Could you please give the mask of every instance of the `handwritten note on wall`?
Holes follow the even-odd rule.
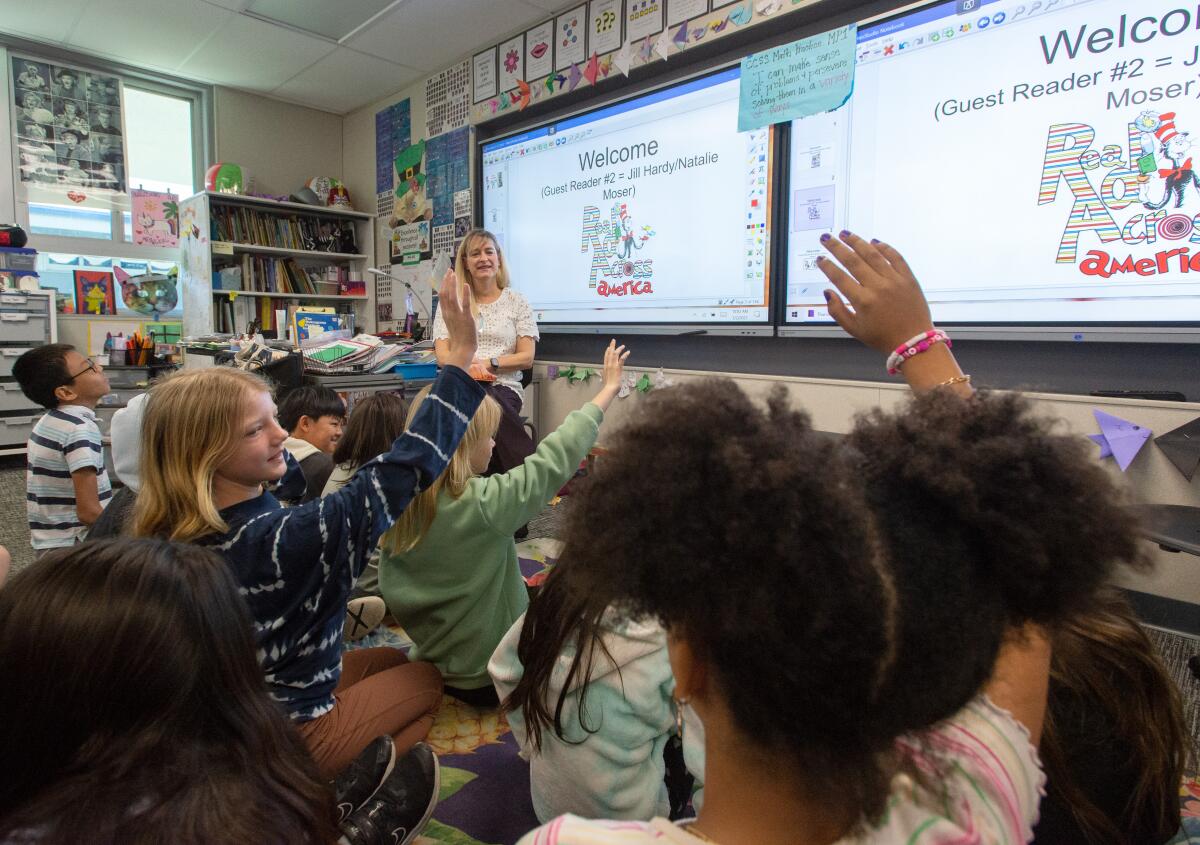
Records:
[[[835,109],[847,102],[853,90],[855,63],[856,26],[851,25],[748,56],[741,63],[740,97],[738,131],[746,131]]]

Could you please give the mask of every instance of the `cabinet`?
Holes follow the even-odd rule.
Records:
[[[28,349],[57,340],[53,290],[27,291],[4,290],[0,292],[0,455],[22,454],[34,423],[45,410],[26,398],[12,375],[13,364]]]
[[[365,283],[374,252],[374,217],[366,213],[222,193],[204,192],[180,202],[181,288],[184,336],[195,337],[219,331],[243,332],[252,320],[259,319],[264,329],[275,330],[275,311],[297,306],[333,307],[340,313],[353,313],[356,331],[374,331],[375,323],[374,285]],[[237,289],[224,289],[232,283]]]

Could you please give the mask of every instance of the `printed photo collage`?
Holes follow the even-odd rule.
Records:
[[[21,181],[32,184],[55,185],[122,192],[126,190],[120,83],[116,77],[19,57],[12,57],[15,126]]]

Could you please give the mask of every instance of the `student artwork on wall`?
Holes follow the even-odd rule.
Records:
[[[508,92],[518,87],[518,80],[525,80],[524,59],[524,35],[519,35],[499,45],[498,52],[499,67],[498,72],[499,83],[497,87],[500,93]]]
[[[549,20],[526,32],[524,37],[525,49],[525,64],[524,68],[526,81],[542,78],[550,74],[553,69],[554,49],[553,45],[554,35],[554,21]]]
[[[136,189],[131,191],[133,235],[134,243],[140,245],[174,247],[178,245],[178,196],[169,192],[159,192]]]
[[[471,68],[469,61],[465,60],[428,78],[425,83],[426,137],[432,137],[468,124],[470,109]]]
[[[555,70],[561,71],[585,60],[587,54],[587,6],[583,5],[556,18],[554,31],[555,59]]]
[[[117,314],[114,279],[111,271],[78,269],[74,271],[76,305],[74,313],[100,316]]]
[[[74,204],[85,204],[90,194],[107,195],[123,193],[126,189],[124,136],[122,118],[121,82],[117,77],[14,55],[11,59],[13,125],[15,129],[19,179],[35,195],[61,202],[64,192]]]

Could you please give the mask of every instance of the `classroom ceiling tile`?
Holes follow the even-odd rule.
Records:
[[[274,96],[339,114],[344,114],[385,96],[416,81],[425,75],[425,71],[401,65],[341,47],[304,70],[271,92]]]
[[[325,0],[250,0],[246,8],[247,13],[337,41],[364,25],[389,7],[396,5],[404,0],[338,0],[337,4]]]
[[[234,15],[230,10],[195,0],[156,0],[152,3],[141,0],[104,0],[87,6],[73,30],[67,43],[71,48],[145,68],[174,70],[201,44]]]
[[[523,0],[406,0],[360,33],[347,40],[346,46],[381,58],[430,71],[443,69],[451,62],[477,48],[484,47],[511,32],[547,19],[546,10]]]
[[[31,3],[11,4],[11,8],[6,8],[0,23],[0,31],[31,39],[60,43],[64,42],[70,34],[84,7],[88,4],[89,0],[43,0],[43,2]]]
[[[231,15],[225,25],[193,53],[178,69],[179,74],[251,91],[270,92],[336,49],[336,45],[324,40],[242,15]]]

